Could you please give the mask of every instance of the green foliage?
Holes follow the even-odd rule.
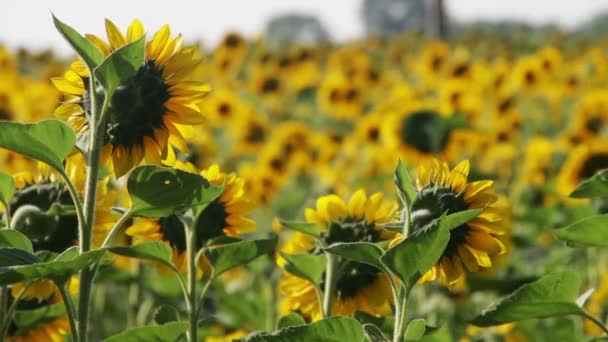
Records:
[[[111,97],[115,90],[123,83],[133,76],[145,62],[145,35],[135,41],[121,47],[108,56],[101,64],[94,69],[94,74],[97,80],[105,90],[106,96]]]
[[[18,231],[14,230],[0,230],[0,247],[12,247],[24,250],[33,253],[33,249],[31,241],[23,234]]]
[[[24,124],[4,121],[0,121],[0,147],[19,153],[36,160],[44,162],[57,170],[63,170],[63,161],[72,151],[74,147],[76,139],[75,135],[70,127],[61,121],[55,120],[46,120],[31,124]]]
[[[522,320],[568,315],[583,315],[582,309],[575,303],[579,293],[581,281],[577,274],[573,272],[556,272],[542,277],[538,280],[529,284],[523,286],[508,296],[500,300],[471,321],[473,324],[484,327]]]
[[[365,333],[365,338],[370,342],[388,342],[390,341],[383,333],[379,328],[372,324],[368,323],[363,325],[364,335]]]
[[[412,180],[401,160],[400,159],[394,173],[394,182],[398,190],[399,195],[402,201],[408,209],[413,202],[416,196],[416,192],[414,188]]]
[[[302,325],[303,325],[307,324],[305,320],[300,314],[293,312],[287,315],[280,318],[278,322],[278,329],[282,329],[284,328]]]
[[[217,276],[231,269],[248,263],[260,256],[273,252],[277,243],[277,236],[271,237],[273,238],[254,240],[247,240],[220,246],[207,248],[203,251],[205,256],[212,266],[214,271],[214,275]]]
[[[41,324],[58,318],[65,315],[65,305],[61,302],[43,306],[39,308],[28,310],[17,310],[14,315],[13,319],[19,331],[26,331]]]
[[[357,242],[353,243],[337,243],[332,245],[325,249],[327,252],[352,260],[371,265],[381,270],[386,270],[386,267],[381,263],[380,259],[384,251],[378,246],[372,243],[364,242]]]
[[[332,342],[355,341],[362,341],[364,337],[363,328],[357,321],[351,318],[341,317],[331,317],[305,325],[294,326],[281,329],[271,334],[255,334],[243,339],[237,341],[244,342],[306,342],[315,341]]]
[[[575,198],[608,198],[608,169],[597,172],[595,175],[585,180],[570,194],[570,197]]]
[[[394,273],[398,276],[405,286],[409,289],[438,261],[446,247],[450,237],[449,226],[444,216],[438,220],[434,221],[429,228],[417,234],[412,235],[389,250],[382,256],[381,261]]]
[[[289,254],[281,252],[281,256],[286,260],[285,270],[290,273],[301,278],[308,280],[314,284],[318,285],[325,270],[326,264],[326,257],[323,255],[315,255],[306,253],[296,254]]]
[[[78,54],[88,68],[92,70],[103,62],[104,57],[100,50],[91,42],[81,35],[71,27],[58,19],[53,14],[53,21],[56,28],[63,37]]]
[[[175,268],[171,263],[172,253],[172,249],[167,243],[159,241],[148,241],[132,246],[119,246],[107,248],[112,253],[117,254],[122,256],[157,262],[172,268]]]
[[[392,334],[394,327],[395,322],[394,317],[390,316],[382,317],[377,317],[362,311],[358,311],[354,313],[354,318],[362,324],[362,325],[371,324],[379,328],[383,333],[388,334]]]
[[[479,208],[477,209],[473,209],[462,211],[447,215],[444,219],[445,223],[448,227],[449,231],[466,223],[474,218],[480,214],[483,210],[483,208]]]
[[[184,211],[193,207],[209,203],[221,195],[223,188],[211,184],[204,178],[198,175],[172,168],[149,165],[136,167],[129,176],[127,186],[132,202],[131,213],[136,216],[151,217],[163,217]]]
[[[576,246],[593,247],[608,247],[608,214],[604,214],[600,215],[594,216],[584,218],[566,227],[552,231],[556,237],[571,244]]]
[[[189,326],[188,322],[172,322],[161,325],[155,325],[135,328],[124,331],[116,335],[104,339],[103,342],[120,342],[124,341],[141,342],[172,342],[178,340],[181,336],[185,334]]]
[[[12,176],[2,172],[0,172],[0,203],[6,208],[3,210],[8,210],[9,204],[16,190],[15,184],[14,180]]]
[[[286,228],[292,230],[296,231],[316,237],[320,237],[321,233],[318,226],[316,224],[312,223],[297,221],[281,221],[281,225]]]
[[[423,338],[426,331],[426,321],[423,319],[415,319],[410,322],[407,327],[404,336],[405,342],[412,341],[419,341]]]
[[[0,285],[6,285],[26,281],[31,281],[46,278],[52,279],[60,283],[66,281],[70,276],[83,269],[99,261],[105,252],[104,250],[96,250],[84,253],[77,256],[70,260],[66,260],[63,258],[46,262],[42,262],[38,257],[26,251],[15,248],[0,248]]]

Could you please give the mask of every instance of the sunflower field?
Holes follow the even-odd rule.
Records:
[[[608,336],[608,40],[555,31],[531,32],[513,35],[471,30],[440,42],[415,32],[348,42],[270,47],[264,36],[252,40],[232,31],[211,51],[164,26],[152,33],[138,20],[123,28],[106,19],[104,32],[84,34],[53,16],[54,27],[73,50],[73,59],[0,47],[0,328],[4,341],[30,342],[49,341],[268,341],[400,342],[409,341],[602,341]]]

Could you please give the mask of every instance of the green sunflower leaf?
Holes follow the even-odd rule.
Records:
[[[292,230],[296,231],[316,237],[320,237],[321,233],[319,228],[316,224],[312,223],[305,222],[299,221],[281,221],[281,225],[286,228]]]
[[[560,229],[552,230],[555,236],[561,240],[578,247],[608,247],[608,214],[603,214],[585,218],[574,223],[566,227]]]
[[[104,339],[103,342],[141,341],[152,342],[163,342],[176,341],[187,332],[190,323],[183,321],[178,322],[171,322],[161,325],[154,325],[129,329],[120,333]]]
[[[173,267],[171,263],[172,257],[172,250],[168,243],[157,241],[148,241],[143,243],[132,246],[123,246],[109,247],[108,249],[111,253],[127,257],[157,262],[168,266]]]
[[[16,230],[0,230],[0,247],[11,247],[21,249],[33,253],[33,249],[31,241],[23,234]]]
[[[104,57],[101,51],[91,42],[81,35],[75,30],[52,15],[54,24],[56,28],[64,38],[77,53],[91,71],[103,61]]]
[[[380,247],[372,243],[366,242],[355,242],[353,243],[335,243],[325,249],[327,252],[352,260],[371,265],[383,271],[387,269],[380,260],[384,252]]]
[[[112,53],[99,65],[93,71],[96,78],[105,90],[107,96],[111,97],[115,90],[124,82],[133,76],[145,62],[145,36],[134,41],[119,48]]]
[[[368,313],[361,311],[356,311],[354,314],[354,318],[362,324],[371,324],[379,328],[383,333],[388,334],[392,334],[394,328],[395,320],[393,316],[377,317]]]
[[[408,290],[439,260],[446,247],[450,237],[449,226],[445,215],[430,224],[429,228],[412,235],[398,244],[386,251],[381,259],[382,263],[388,267],[401,280]]]
[[[308,342],[312,341],[335,342],[352,341],[356,342],[363,341],[364,335],[362,326],[355,320],[351,318],[341,317],[330,317],[305,325],[294,326],[281,329],[270,334],[261,333],[251,335],[243,339],[236,340],[242,342]]]
[[[175,306],[168,304],[162,304],[153,311],[152,315],[154,323],[159,324],[165,324],[171,322],[175,322],[180,320],[180,315],[179,311]]]
[[[383,333],[378,327],[373,324],[369,323],[363,325],[364,334],[367,341],[370,342],[390,342],[390,341]]]
[[[407,170],[403,164],[401,160],[399,160],[396,168],[394,174],[394,182],[397,187],[400,197],[407,208],[409,208],[413,202],[416,196],[416,192],[411,178]]]
[[[449,230],[456,228],[468,222],[479,215],[484,209],[482,207],[477,209],[472,209],[458,212],[450,214],[445,217],[445,223],[448,227]]]
[[[212,266],[214,271],[214,276],[218,276],[226,271],[239,266],[244,265],[261,256],[273,252],[277,243],[277,237],[273,236],[272,238],[255,240],[247,240],[220,246],[206,248],[203,253]]]
[[[132,203],[132,212],[134,216],[153,217],[163,217],[184,211],[190,208],[210,203],[223,193],[223,187],[213,185],[200,175],[195,174],[172,168],[150,165],[144,165],[136,168],[130,173],[127,184]]]
[[[521,287],[511,294],[501,299],[472,320],[471,323],[483,327],[524,320],[570,315],[584,315],[583,311],[576,303],[581,283],[579,276],[573,271],[551,273],[542,277],[538,280]]]
[[[72,275],[81,270],[99,261],[105,252],[104,250],[95,250],[81,254],[70,260],[55,260],[47,262],[41,262],[39,258],[23,250],[12,248],[0,248],[0,285],[6,285],[24,281],[30,281],[44,278],[48,279],[52,279],[60,283],[64,281]]]
[[[19,331],[25,331],[29,330],[33,327],[36,327],[43,323],[59,318],[65,315],[65,306],[63,302],[59,302],[53,304],[45,305],[39,308],[28,310],[16,310],[14,316],[14,321]]]
[[[305,325],[306,323],[305,319],[299,314],[294,312],[280,318],[278,324],[278,328],[281,329],[294,326]]]
[[[46,120],[31,124],[26,124],[4,121],[0,121],[0,148],[4,148],[21,154],[36,160],[44,162],[59,171],[63,170],[63,160],[72,152],[76,138],[74,133],[70,127],[61,121],[55,120]]]
[[[0,172],[0,204],[4,205],[4,210],[8,210],[7,209],[16,189],[14,178],[10,175],[2,172]]]
[[[286,260],[285,270],[294,275],[310,281],[316,286],[320,283],[327,261],[325,255],[315,255],[306,253],[294,254],[289,254],[281,252],[281,256]]]
[[[608,198],[608,169],[606,169],[598,172],[591,177],[585,180],[571,193],[569,197],[574,198]]]
[[[419,341],[423,338],[426,331],[426,321],[423,319],[413,319],[408,325],[405,332],[404,336],[405,342],[415,341]]]

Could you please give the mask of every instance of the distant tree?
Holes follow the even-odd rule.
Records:
[[[425,7],[424,0],[364,0],[361,12],[365,25],[367,35],[384,35],[397,34],[405,31],[414,29],[421,30],[424,28]]]
[[[311,45],[329,41],[330,37],[327,31],[316,17],[312,16],[297,14],[285,14],[271,19],[266,26],[266,33],[267,43],[270,48],[277,49],[289,45]]]

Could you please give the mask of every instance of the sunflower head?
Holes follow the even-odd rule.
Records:
[[[469,162],[465,161],[459,163],[454,169],[450,170],[447,164],[434,160],[418,167],[416,173],[416,196],[411,207],[411,234],[416,235],[425,230],[433,228],[432,222],[445,214],[451,214],[471,209],[483,209],[479,215],[468,222],[451,230],[448,244],[437,264],[422,277],[421,281],[431,281],[439,278],[441,282],[451,288],[461,287],[464,283],[465,270],[475,272],[491,268],[493,258],[506,253],[505,236],[508,230],[505,224],[506,213],[496,205],[497,197],[493,188],[493,182],[488,180],[468,182]],[[401,241],[404,237],[398,236],[393,242]]]
[[[140,66],[136,73],[118,87],[110,100],[108,117],[104,131],[104,160],[111,159],[115,176],[121,176],[144,160],[149,163],[160,164],[162,160],[174,160],[174,147],[182,151],[188,150],[184,140],[185,127],[202,122],[198,101],[209,91],[208,85],[190,80],[189,76],[199,62],[198,55],[194,48],[182,46],[182,36],[171,38],[170,26],[164,25],[146,45],[144,64]],[[87,115],[90,111],[91,90],[89,83],[89,73],[82,62],[78,61],[71,64],[70,69],[61,77],[52,79],[55,86],[64,93],[65,101],[55,111],[55,115],[68,121],[78,133],[85,133],[88,129]],[[111,21],[106,20],[107,44],[102,38],[89,34],[85,36],[106,56],[123,46],[135,41],[145,35],[143,26],[137,19],[130,25],[125,36]],[[95,87],[100,99],[103,96]]]
[[[316,208],[308,208],[305,212],[306,220],[319,226],[324,246],[342,242],[368,242],[375,243],[393,237],[390,233],[382,230],[378,225],[395,220],[397,210],[396,202],[384,199],[383,193],[376,193],[368,197],[362,189],[353,194],[348,202],[333,194],[320,197],[317,201]],[[333,312],[338,315],[351,316],[355,311],[360,310],[380,315],[390,313],[390,286],[386,277],[377,269],[364,263],[341,261],[343,265],[343,271],[337,276]],[[322,315],[316,299],[314,285],[305,280],[285,272],[279,286],[281,293],[284,297],[282,308],[285,312],[298,311],[311,320],[318,320]],[[317,247],[313,238],[301,233],[295,233],[283,247],[285,253],[304,253],[323,254],[322,250]],[[278,264],[282,267],[286,261],[279,257]]]

